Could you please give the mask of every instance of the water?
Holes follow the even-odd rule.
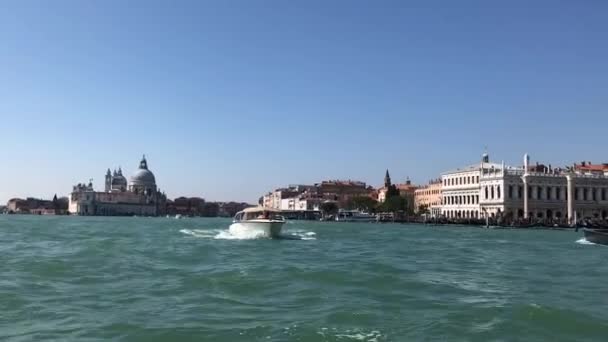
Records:
[[[0,216],[0,341],[410,341],[414,340],[473,341],[605,341],[608,335],[608,247],[583,243],[580,232],[517,230],[491,230],[469,227],[426,227],[410,225],[291,222],[285,225],[285,239],[275,240],[228,234],[229,219],[109,218]]]

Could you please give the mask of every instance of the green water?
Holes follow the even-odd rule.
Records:
[[[409,225],[290,222],[284,226],[286,240],[246,239],[227,234],[229,219],[105,218],[0,216],[0,341],[438,341],[606,341],[608,337],[608,247],[580,243],[581,233],[559,231],[491,230],[469,227],[428,227]]]

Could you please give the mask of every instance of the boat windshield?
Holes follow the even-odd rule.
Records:
[[[279,215],[273,212],[265,211],[260,211],[258,212],[254,212],[244,213],[243,220],[254,220],[258,219],[269,220],[278,220],[283,218]]]

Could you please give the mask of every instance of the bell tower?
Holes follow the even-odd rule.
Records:
[[[389,188],[392,185],[390,175],[388,170],[387,168],[384,179],[384,184],[385,188]]]
[[[108,167],[105,177],[105,190],[106,192],[110,192],[111,188],[112,175],[110,170]]]

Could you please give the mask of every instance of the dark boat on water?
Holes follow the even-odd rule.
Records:
[[[593,243],[600,244],[608,245],[608,229],[597,229],[583,228],[584,235],[586,240]]]

